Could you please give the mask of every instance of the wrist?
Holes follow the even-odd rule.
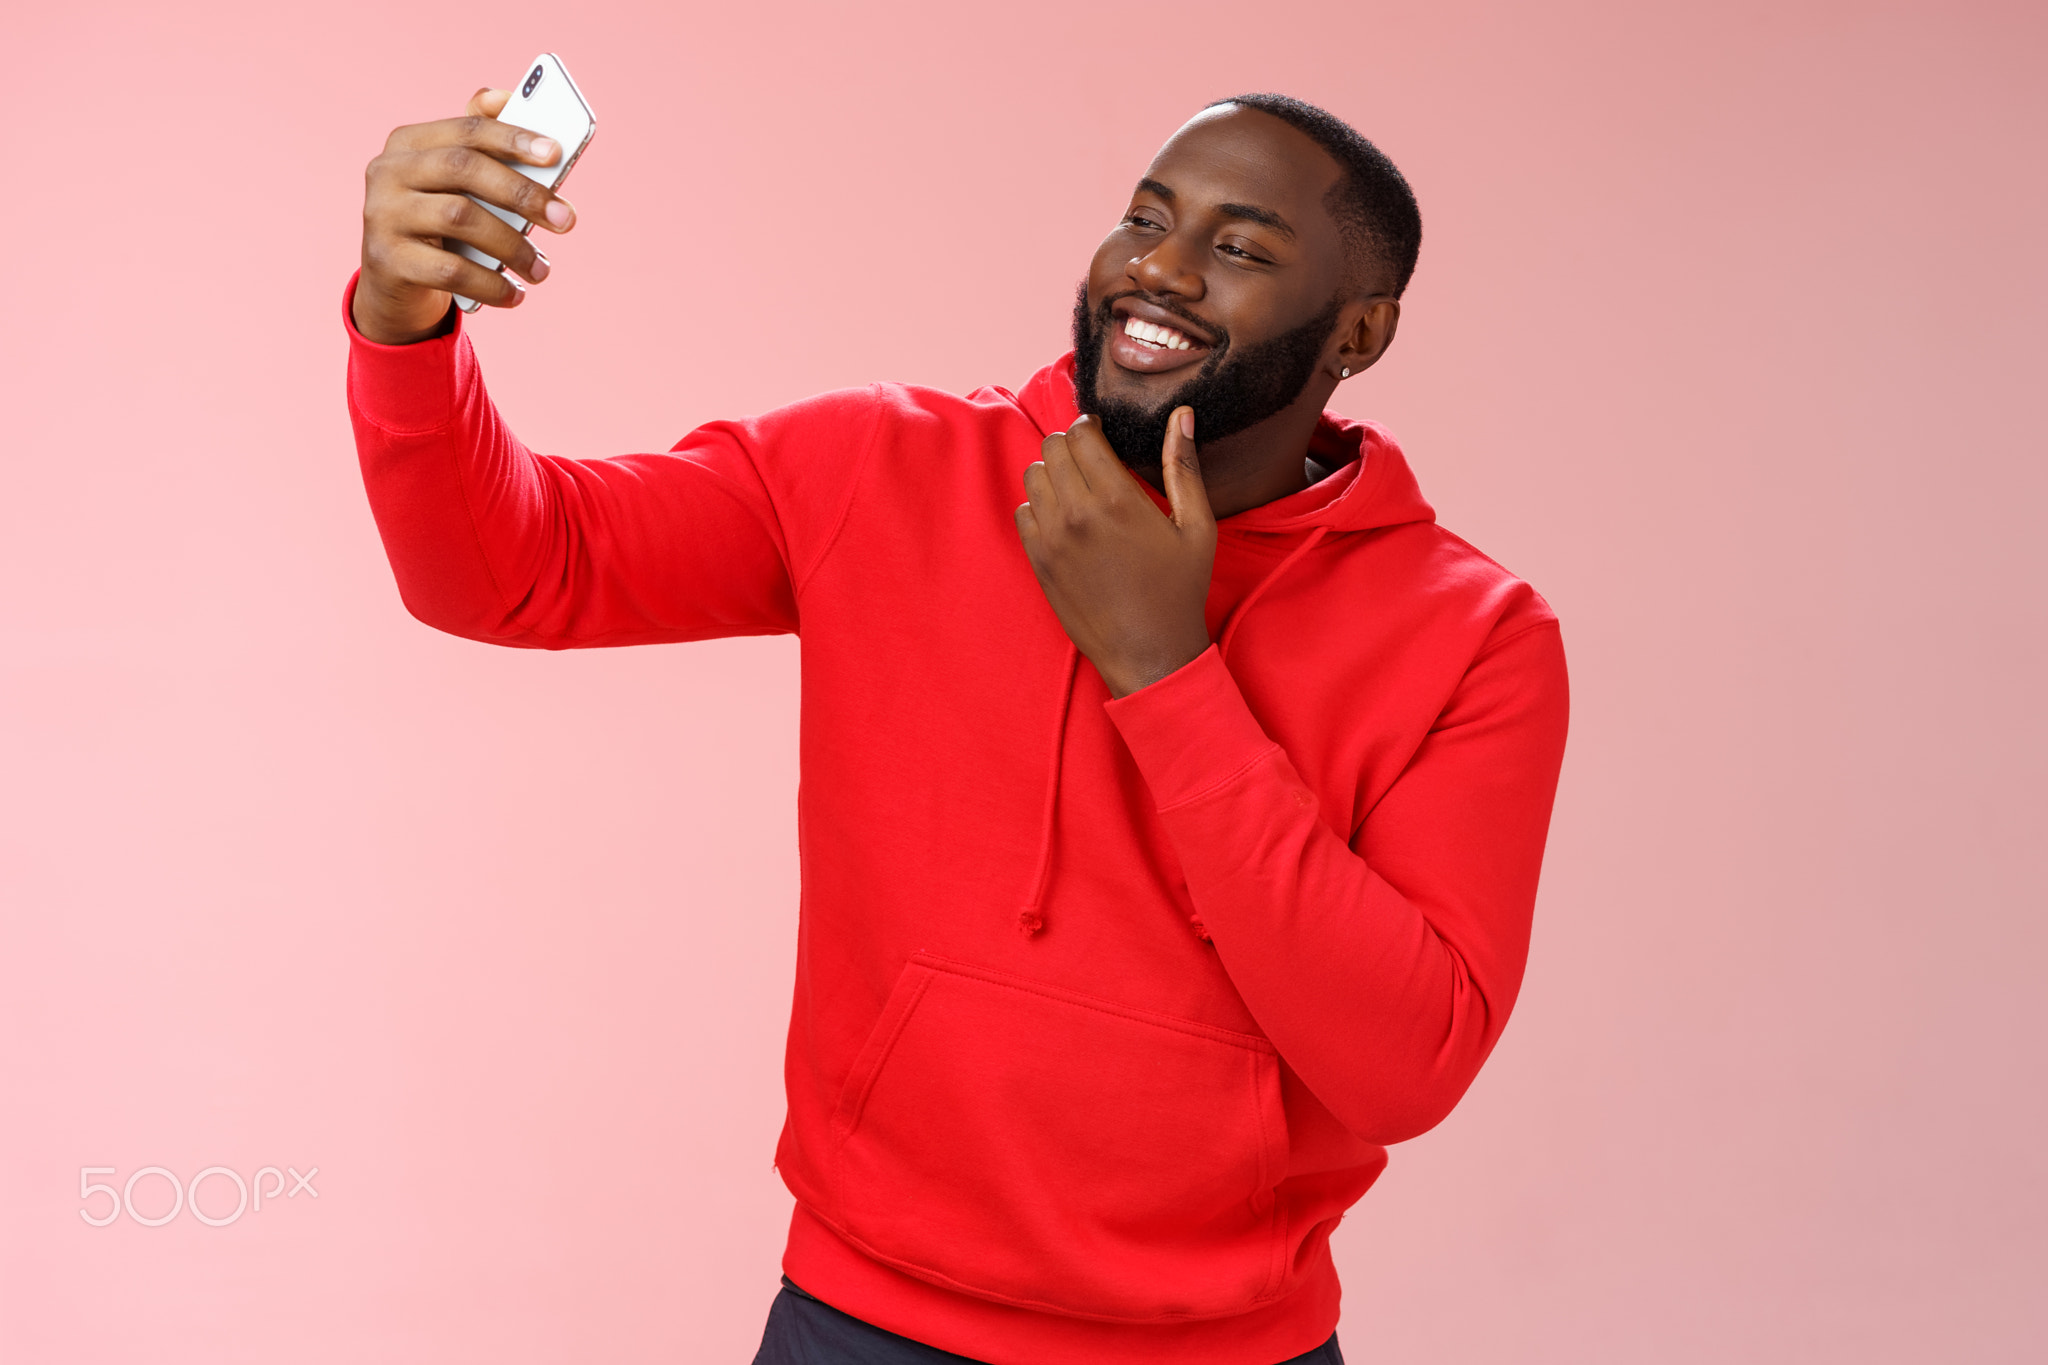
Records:
[[[456,310],[452,296],[447,297],[444,308],[429,321],[420,322],[417,313],[411,320],[375,306],[375,294],[360,279],[351,301],[350,316],[356,332],[366,340],[383,345],[409,345],[446,335],[453,330]]]
[[[1193,662],[1207,650],[1210,643],[1205,632],[1198,643],[1191,640],[1143,656],[1116,660],[1106,666],[1098,665],[1098,670],[1113,698],[1120,699],[1155,683]]]

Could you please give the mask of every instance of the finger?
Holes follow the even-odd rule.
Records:
[[[416,240],[408,240],[393,246],[384,265],[385,272],[396,280],[467,297],[488,305],[504,308],[516,307],[525,300],[525,290],[514,281],[497,271],[490,270],[466,258]]]
[[[471,148],[503,162],[517,161],[538,166],[551,165],[561,157],[561,145],[554,139],[477,112],[474,100],[470,113],[461,117],[396,128],[388,141],[387,150],[396,152],[423,151],[438,147],[457,146]]]
[[[481,115],[494,118],[501,112],[510,98],[510,91],[484,87],[477,90],[468,103],[465,113],[472,115]]]
[[[1067,434],[1067,442],[1076,468],[1092,489],[1105,498],[1115,497],[1129,482],[1123,471],[1122,463],[1103,431],[1099,419],[1091,415],[1083,415],[1074,421]]]
[[[1040,525],[1033,507],[1029,503],[1018,506],[1015,515],[1018,532],[1027,557],[1027,562],[1042,590],[1048,593],[1052,590],[1043,561],[1044,549]]]
[[[1069,433],[1053,433],[1044,439],[1041,446],[1042,461],[1054,491],[1061,503],[1070,506],[1080,506],[1090,492],[1088,482],[1075,463]]]
[[[1175,525],[1184,530],[1214,530],[1214,519],[1202,477],[1194,434],[1194,409],[1183,405],[1170,415],[1162,451],[1163,482]]]
[[[1060,500],[1045,462],[1041,461],[1028,466],[1024,473],[1023,482],[1028,501],[1026,506],[1041,518],[1054,516]]]
[[[413,237],[461,241],[505,263],[530,282],[538,283],[546,278],[551,268],[544,255],[525,236],[463,194],[420,194],[408,198],[393,229]]]
[[[574,209],[563,199],[488,154],[463,145],[447,145],[413,152],[401,172],[402,182],[414,191],[468,193],[537,225],[543,225],[559,233],[568,231],[574,222]]]

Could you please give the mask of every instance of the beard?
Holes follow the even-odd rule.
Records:
[[[1177,390],[1153,407],[1101,396],[1098,381],[1114,319],[1110,309],[1117,295],[1090,310],[1085,280],[1077,295],[1073,321],[1076,396],[1078,411],[1098,417],[1107,440],[1124,464],[1140,474],[1160,472],[1168,418],[1181,405],[1195,409],[1198,449],[1256,425],[1291,405],[1305,390],[1335,323],[1342,299],[1335,295],[1318,315],[1280,335],[1233,351],[1228,333],[1218,331],[1213,352]]]

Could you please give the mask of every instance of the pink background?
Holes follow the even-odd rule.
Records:
[[[1336,1238],[1354,1362],[1998,1361],[2040,1358],[2044,1256],[2043,476],[2048,11],[2035,4],[969,5],[457,6],[51,5],[11,20],[0,569],[7,583],[0,723],[0,1357],[11,1362],[745,1362],[772,1296],[788,1199],[770,1168],[793,948],[796,643],[786,639],[559,655],[491,649],[432,633],[401,610],[360,488],[343,403],[339,293],[356,256],[362,168],[393,125],[446,115],[545,46],[565,54],[603,123],[570,188],[585,219],[526,308],[476,324],[478,350],[507,416],[536,448],[590,457],[666,447],[691,426],[870,378],[1014,384],[1062,348],[1072,285],[1154,147],[1201,101],[1252,87],[1323,101],[1381,141],[1418,186],[1428,232],[1397,348],[1342,399],[1400,433],[1443,520],[1540,586],[1565,619],[1576,706],[1525,994],[1501,1048],[1455,1116],[1406,1147]],[[78,1169],[294,1165],[317,1187],[224,1226],[81,1222]],[[135,1189],[145,1215],[169,1204],[153,1176]],[[224,1216],[234,1190],[217,1177],[200,1207]]]

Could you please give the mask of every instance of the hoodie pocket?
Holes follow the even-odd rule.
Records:
[[[1189,1320],[1241,1313],[1275,1295],[1284,1267],[1285,1227],[1274,1194],[1288,1152],[1276,1054],[1264,1039],[1116,1004],[1007,974],[918,953],[905,967],[842,1092],[834,1118],[836,1208],[831,1221],[869,1254],[920,1278],[987,1299],[1103,1321]]]

